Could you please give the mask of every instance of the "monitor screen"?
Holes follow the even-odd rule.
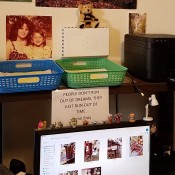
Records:
[[[124,175],[130,175],[128,174],[137,175],[149,175],[150,157],[150,126],[145,123],[131,123],[125,122],[127,123],[113,124],[92,125],[84,126],[79,126],[75,128],[48,129],[44,130],[35,130],[35,139],[34,162],[34,171],[35,175],[109,175],[117,175],[115,174]]]

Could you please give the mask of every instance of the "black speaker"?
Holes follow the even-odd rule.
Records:
[[[128,68],[128,72],[132,75],[141,79],[152,82],[160,82],[167,81],[167,78],[170,77],[169,81],[170,81],[174,80],[175,76],[174,71],[175,73],[175,35],[165,34],[126,34],[124,40],[124,65]]]

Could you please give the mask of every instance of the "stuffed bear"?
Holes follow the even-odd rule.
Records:
[[[88,2],[90,3],[84,4],[79,4],[78,9],[79,7],[80,12],[79,25],[79,26],[81,29],[86,28],[97,28],[99,25],[99,20],[94,16],[92,11],[93,7],[92,3]]]

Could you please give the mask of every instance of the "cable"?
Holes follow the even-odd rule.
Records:
[[[130,73],[127,72],[127,75],[128,73],[130,80],[131,78],[132,83],[135,88],[141,95],[142,96],[144,96],[144,94],[140,88],[138,87]]]

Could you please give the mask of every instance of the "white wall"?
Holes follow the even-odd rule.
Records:
[[[120,63],[123,61],[123,44],[124,34],[128,33],[128,19],[129,13],[135,12],[142,13],[147,13],[147,27],[146,29],[147,33],[166,33],[175,34],[175,14],[174,10],[175,2],[174,0],[167,0],[169,1],[161,0],[138,0],[137,9],[128,10],[124,9],[94,9],[95,16],[99,18],[101,26],[105,26],[109,27],[110,31],[110,52],[109,59],[114,60]],[[70,9],[64,8],[59,8],[35,7],[35,1],[31,2],[16,2],[0,1],[0,8],[1,6],[0,15],[0,46],[1,44],[0,51],[0,58],[5,59],[5,54],[6,30],[5,26],[6,22],[6,15],[24,15],[53,16],[53,58],[58,59],[61,57],[59,29],[63,26],[67,26],[76,27],[78,19],[78,9],[74,8]]]

